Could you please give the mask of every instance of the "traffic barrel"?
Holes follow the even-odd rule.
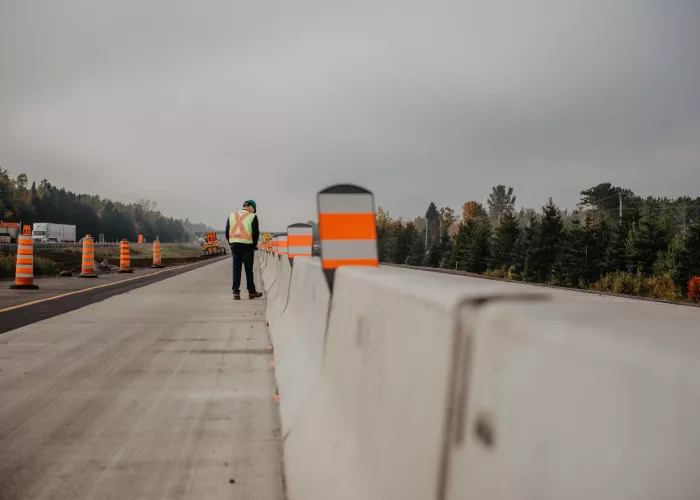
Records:
[[[307,224],[299,223],[288,226],[287,237],[287,250],[290,261],[293,261],[294,257],[301,256],[312,256],[313,228]]]
[[[130,263],[130,255],[129,244],[128,240],[124,239],[121,243],[120,248],[120,268],[118,273],[133,273]]]
[[[98,276],[95,270],[95,261],[94,263],[95,254],[94,239],[88,234],[83,239],[82,262],[81,272],[78,278],[97,278]]]
[[[34,265],[33,252],[33,243],[31,233],[31,226],[24,226],[22,235],[18,237],[18,244],[16,268],[15,280],[14,284],[10,285],[10,289],[36,290],[40,288],[34,284],[33,263]]]
[[[331,186],[319,192],[317,198],[322,266],[329,285],[332,291],[335,270],[341,266],[378,266],[378,257],[377,236],[373,193],[359,186],[343,184]]]
[[[154,240],[153,245],[153,261],[152,268],[163,268],[162,262],[161,251],[161,245],[159,240]]]
[[[278,238],[278,252],[280,256],[287,254],[287,250],[288,244],[287,235],[280,235]]]

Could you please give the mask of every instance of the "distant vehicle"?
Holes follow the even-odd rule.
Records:
[[[19,232],[19,223],[0,222],[0,243],[16,243]]]
[[[50,242],[67,243],[76,242],[76,226],[50,223],[35,223],[33,226],[32,238],[34,242]]]

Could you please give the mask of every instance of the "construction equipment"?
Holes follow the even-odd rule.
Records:
[[[217,234],[214,232],[210,232],[206,234],[206,239],[203,245],[203,249],[202,256],[226,255],[225,248],[221,244],[217,237]]]

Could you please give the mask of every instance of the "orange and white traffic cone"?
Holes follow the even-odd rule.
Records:
[[[161,253],[161,246],[160,241],[154,239],[153,246],[153,263],[151,268],[163,268]]]
[[[15,280],[14,284],[9,286],[12,289],[19,289],[36,290],[40,288],[33,283],[33,243],[31,233],[31,226],[23,226],[23,231],[22,235],[18,237],[18,244],[16,268]]]
[[[120,247],[120,268],[118,273],[133,273],[130,263],[130,256],[129,243],[126,239],[122,241]]]
[[[81,271],[79,278],[96,278],[99,276],[95,271],[95,265],[94,258],[95,256],[94,241],[91,235],[86,235],[83,240],[82,264]]]

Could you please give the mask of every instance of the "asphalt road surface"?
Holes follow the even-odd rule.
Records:
[[[230,288],[230,261],[226,259],[0,335],[0,499],[239,499],[274,500],[284,498],[278,409],[274,399],[275,387],[262,299],[233,301]]]

